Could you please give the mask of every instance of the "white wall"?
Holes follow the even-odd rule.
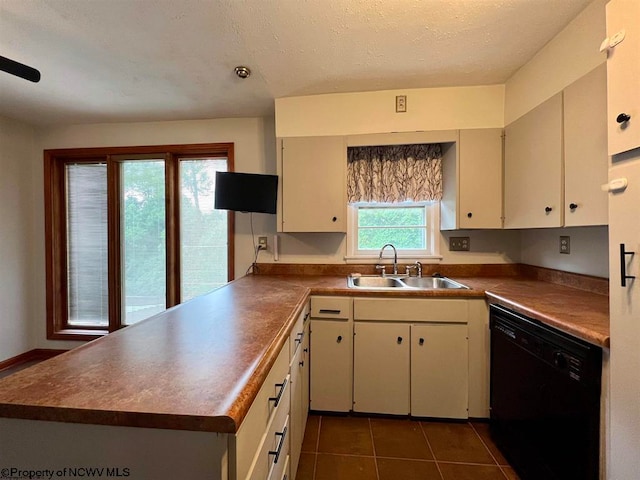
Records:
[[[595,0],[584,10],[526,64],[522,67],[505,83],[505,125],[509,124],[602,63],[606,62],[606,53],[599,53],[599,46],[606,36],[605,9],[606,0]]]
[[[33,225],[34,214],[33,203],[34,192],[43,185],[34,183],[32,177],[35,133],[33,128],[28,125],[0,116],[0,222],[1,226],[0,231],[0,362],[34,348],[30,330],[33,311],[32,292],[42,286],[32,284],[32,273],[35,266],[32,251],[33,245],[39,243],[39,239],[34,236]]]
[[[342,135],[443,130],[471,128],[485,128],[502,127],[504,123],[504,85],[431,88],[332,94],[281,98],[275,100],[277,137]],[[395,113],[395,95],[407,95],[407,112]]]
[[[521,231],[521,262],[532,265],[607,278],[609,274],[608,255],[608,229],[605,225],[595,227],[580,227],[526,230]],[[559,240],[559,236],[570,236],[571,254],[559,254]]]
[[[440,241],[440,255],[444,258],[438,263],[455,264],[487,263],[485,264],[516,263],[520,262],[520,232],[513,230],[461,230],[442,232],[439,237]],[[345,263],[346,249],[346,238],[345,234],[329,233],[314,233],[284,234],[280,233],[279,263],[309,263],[320,264],[327,263],[336,264]],[[469,236],[471,247],[470,252],[450,252],[448,243],[451,236]],[[272,249],[272,237],[269,237],[269,251],[260,253],[259,262],[274,263]]]

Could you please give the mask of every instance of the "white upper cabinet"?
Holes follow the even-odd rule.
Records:
[[[503,180],[502,172],[503,168],[502,128],[491,128],[489,129],[478,129],[460,130],[456,142],[443,144],[443,198],[441,202],[441,230],[496,228],[502,228]]]
[[[607,143],[606,65],[603,64],[564,89],[564,161],[565,165],[564,226],[606,225],[608,221],[608,194],[601,189],[601,185],[607,183],[608,168]]]
[[[640,147],[640,2],[636,0],[610,0],[606,6],[606,19],[609,44],[607,64],[608,90],[608,112],[607,116],[608,132],[608,153],[613,155],[631,150]]]
[[[562,227],[562,185],[562,93],[558,93],[537,107],[507,126],[505,130],[505,228],[523,228]]]
[[[345,137],[296,137],[278,139],[278,172],[280,179],[277,227],[278,232],[346,232],[346,172],[347,166]]]
[[[460,166],[459,179],[459,228],[502,228],[502,185],[503,181],[502,172],[503,149],[502,138],[503,130],[500,128],[488,129],[461,130],[459,145]]]

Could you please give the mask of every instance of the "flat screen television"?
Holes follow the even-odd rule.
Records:
[[[215,197],[214,208],[219,209],[246,212],[251,212],[275,214],[277,206],[277,191],[278,175],[254,174],[231,172],[216,172]]]

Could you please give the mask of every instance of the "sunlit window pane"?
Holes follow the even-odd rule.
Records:
[[[215,171],[227,171],[227,159],[214,158],[216,159],[181,159],[180,164],[180,242],[181,264],[181,300],[185,301],[227,283],[228,273],[228,261],[227,211],[214,210]]]
[[[122,323],[126,325],[132,324],[165,310],[166,306],[166,236],[165,213],[165,165],[163,160],[124,161],[121,168],[122,186],[122,280]]]
[[[376,206],[358,206],[358,241],[357,246],[358,250],[378,250],[387,243],[392,243],[398,250],[423,250],[427,248],[427,231],[425,206],[396,207]]]
[[[82,164],[70,164],[65,167],[66,188],[67,252],[68,324],[74,326],[108,326],[108,265],[107,236],[107,165],[102,163],[94,164],[84,163]]]

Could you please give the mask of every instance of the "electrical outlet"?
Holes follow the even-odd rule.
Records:
[[[449,242],[449,251],[470,251],[470,237],[450,237]]]
[[[268,246],[268,237],[266,236],[259,236],[258,239],[258,249],[261,250],[267,250]]]
[[[570,254],[570,236],[560,236],[559,251],[560,254]]]

